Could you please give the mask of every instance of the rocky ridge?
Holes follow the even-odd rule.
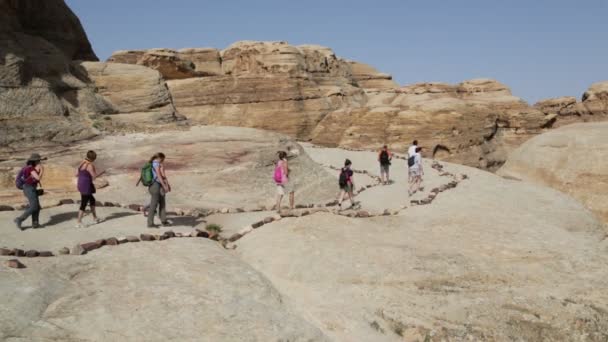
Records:
[[[418,138],[427,152],[436,158],[491,170],[495,170],[503,164],[509,152],[531,137],[552,127],[576,120],[585,120],[592,115],[595,121],[606,119],[603,83],[595,84],[585,93],[583,102],[566,111],[572,104],[570,99],[545,101],[533,106],[514,96],[508,87],[494,80],[477,78],[454,85],[442,83],[422,83],[399,87],[390,76],[362,63],[340,59],[330,48],[313,45],[292,46],[285,42],[266,42],[244,41],[235,43],[223,50],[209,48],[173,50],[165,49],[118,51],[107,62],[144,65],[159,71],[166,79],[177,110],[193,123],[252,127],[281,132],[320,145],[368,149],[387,143],[397,150],[404,150],[411,139]],[[556,108],[563,112],[559,118],[554,112]]]

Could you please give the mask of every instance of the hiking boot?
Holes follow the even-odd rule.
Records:
[[[15,218],[14,221],[15,225],[16,223],[17,228],[21,230],[22,231],[25,229],[22,226],[22,220],[21,222],[20,218]]]

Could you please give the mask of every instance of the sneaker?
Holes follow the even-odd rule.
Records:
[[[87,226],[82,223],[77,223],[75,227],[78,228],[84,228]]]
[[[158,229],[159,227],[160,226],[156,225],[152,224],[154,225],[147,225],[147,228],[151,228]]]
[[[32,226],[33,229],[37,229],[43,227],[38,223],[33,223]]]
[[[168,220],[164,222],[161,222],[161,224],[163,227],[167,227],[172,225],[172,222]]]
[[[15,225],[16,223],[17,228],[21,230],[22,231],[25,229],[22,226],[22,222],[19,218],[15,218],[14,221]]]
[[[93,220],[94,222],[94,224],[98,224],[104,221],[104,219],[102,218],[97,218]]]

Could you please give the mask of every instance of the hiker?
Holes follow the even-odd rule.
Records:
[[[164,154],[159,152],[152,156],[149,162],[151,164],[153,181],[151,185],[149,185],[149,192],[151,196],[150,206],[147,218],[147,228],[158,228],[154,224],[154,217],[157,210],[157,207],[162,226],[167,226],[171,224],[166,217],[166,193],[170,192],[171,188],[166,175],[164,166],[165,156]]]
[[[413,158],[416,153],[416,149],[418,146],[418,141],[416,140],[415,139],[412,143],[411,147],[410,145],[407,151],[408,168],[413,164],[412,162],[414,161]],[[408,173],[408,183],[412,183],[412,179],[409,175],[409,170]]]
[[[384,145],[380,151],[378,155],[378,160],[380,164],[380,170],[381,180],[382,184],[389,184],[389,170],[391,163],[393,155],[390,151],[388,151],[387,145]]]
[[[24,230],[22,224],[28,217],[32,216],[32,228],[40,228],[39,220],[39,216],[41,208],[39,200],[39,196],[43,194],[43,190],[37,188],[44,174],[44,169],[41,163],[42,159],[38,153],[33,153],[27,161],[26,166],[22,168],[17,176],[16,183],[17,188],[22,189],[24,194],[28,201],[29,205],[20,217],[15,218],[14,222],[19,230]]]
[[[418,142],[417,140],[413,140],[411,147],[410,145],[407,151],[408,157],[408,158],[412,156],[416,153],[416,149],[418,146]]]
[[[278,154],[279,159],[276,164],[275,169],[274,176],[274,180],[277,186],[277,197],[276,208],[277,212],[280,212],[282,199],[285,194],[289,194],[289,204],[291,209],[293,210],[295,206],[295,193],[293,183],[289,181],[289,176],[290,170],[288,166],[287,157],[287,153],[284,151],[279,151]]]
[[[424,174],[422,163],[422,159],[421,154],[422,148],[417,147],[414,154],[411,158],[413,158],[413,165],[409,166],[409,178],[411,179],[410,186],[408,193],[410,197],[416,192],[421,189],[422,177]]]
[[[105,172],[97,173],[94,163],[97,157],[96,152],[92,151],[88,151],[84,160],[80,164],[77,170],[76,176],[77,178],[77,188],[81,195],[81,201],[78,215],[76,228],[83,228],[86,226],[82,224],[82,218],[84,217],[87,204],[90,206],[91,212],[95,223],[101,223],[103,220],[97,217],[96,210],[96,201],[93,195],[96,193],[96,189],[93,180],[102,175]]]
[[[352,162],[348,159],[346,159],[344,165],[340,172],[339,179],[340,193],[338,202],[339,210],[342,210],[342,202],[345,195],[349,195],[348,196],[351,202],[351,208],[355,207],[354,196],[353,191],[354,187],[353,178],[353,172],[351,168]]]

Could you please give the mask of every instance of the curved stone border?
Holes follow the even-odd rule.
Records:
[[[375,213],[364,210],[347,210],[341,211],[331,210],[326,207],[332,207],[337,205],[337,199],[336,201],[328,203],[323,207],[313,205],[307,206],[301,206],[308,209],[301,210],[292,210],[284,212],[257,222],[244,228],[227,239],[228,243],[233,243],[248,234],[266,224],[281,220],[282,218],[295,217],[300,217],[322,212],[353,218],[367,218],[383,216],[397,215],[409,207],[405,205],[397,210],[391,211],[387,208],[381,213]],[[429,205],[441,193],[457,187],[462,180],[468,179],[467,174],[461,174],[459,177],[449,172],[443,170],[443,165],[434,160],[431,167],[438,172],[440,177],[450,177],[452,180],[447,183],[432,189],[430,194],[426,198],[419,200],[410,200],[410,206],[425,205]],[[367,174],[371,177],[378,178],[377,176],[371,175],[365,170],[361,171],[357,171],[357,173]],[[365,189],[380,185],[380,181],[378,183],[361,189],[358,193],[364,191]],[[323,166],[335,169],[339,169],[332,166]],[[236,248],[236,245],[231,245],[232,250]]]
[[[136,243],[142,241],[161,241],[173,238],[205,238],[218,241],[226,248],[227,241],[225,241],[217,234],[210,233],[199,229],[196,229],[189,233],[174,232],[169,230],[161,234],[152,234],[142,233],[140,236],[112,237],[84,243],[78,243],[71,249],[64,247],[58,250],[57,255],[49,251],[45,251],[29,250],[25,251],[17,248],[0,248],[0,256],[9,256],[33,258],[36,257],[53,257],[61,255],[84,255],[94,250],[99,249],[105,246],[116,246],[128,243]],[[11,259],[5,263],[7,267],[18,268],[25,268],[25,265],[20,263],[18,259]],[[23,267],[13,267],[19,265]]]
[[[323,204],[302,204],[296,205],[296,210],[283,211],[279,214],[267,217],[262,220],[247,226],[228,238],[224,238],[216,234],[211,235],[207,232],[197,229],[190,233],[176,233],[168,231],[160,235],[156,234],[141,234],[139,238],[132,236],[117,238],[102,239],[91,242],[78,244],[70,250],[66,247],[59,250],[57,254],[64,255],[68,254],[81,255],[104,246],[118,245],[130,242],[149,241],[162,241],[170,238],[197,237],[209,238],[219,242],[225,249],[236,249],[234,243],[245,235],[267,224],[289,217],[300,217],[322,212],[353,218],[368,218],[382,216],[398,215],[402,211],[408,208],[405,204],[400,209],[391,211],[387,208],[381,213],[376,213],[365,210],[354,210],[348,209],[341,211],[327,209],[338,205],[338,199]],[[425,199],[409,201],[411,206],[431,204],[440,193],[457,187],[460,181],[468,179],[467,175],[463,174],[459,177],[449,172],[443,170],[443,165],[434,160],[430,167],[439,172],[439,176],[453,178],[449,182],[431,190],[430,194]],[[275,209],[264,206],[254,208],[189,209],[185,210],[179,209],[169,213],[180,216],[205,217],[215,214],[229,214],[266,211]],[[43,251],[0,248],[0,255],[27,257],[51,257],[56,255],[49,251]],[[98,207],[118,207],[141,212],[144,207],[138,204],[123,204],[112,202],[100,202]],[[353,170],[354,173],[366,175],[375,180],[376,184],[369,184],[356,191],[356,195],[370,188],[381,185],[381,179],[366,170]],[[78,202],[71,199],[61,199],[56,206],[75,204]],[[330,165],[320,165],[335,170],[340,170],[340,168]]]

